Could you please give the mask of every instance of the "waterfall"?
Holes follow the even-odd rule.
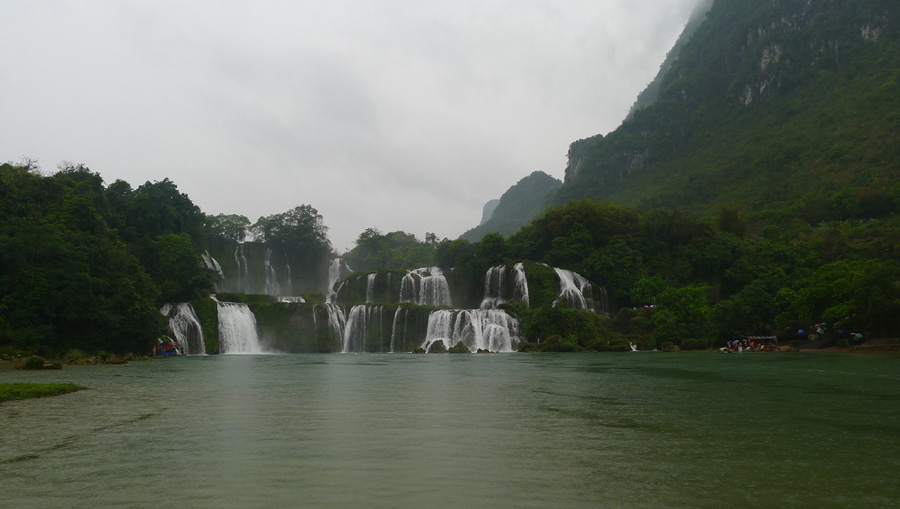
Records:
[[[554,268],[559,278],[560,284],[560,292],[558,298],[552,303],[555,308],[561,301],[570,307],[583,310],[596,311],[595,305],[592,293],[592,286],[590,282],[582,276],[576,273],[564,269]]]
[[[264,294],[273,296],[280,295],[280,288],[277,279],[277,275],[274,267],[271,262],[272,250],[267,248],[264,260],[265,275],[266,277]]]
[[[499,305],[506,302],[502,296],[506,271],[505,265],[498,265],[488,269],[485,275],[483,300],[480,305],[481,309],[497,309]]]
[[[402,307],[398,307],[394,315],[392,327],[390,349],[390,353],[394,353],[398,351],[398,346],[401,346],[405,344],[406,327],[408,318],[408,310]],[[398,333],[397,328],[401,313],[403,314],[404,320],[403,337],[398,337]]]
[[[488,309],[476,310],[435,310],[429,316],[426,338],[421,347],[427,351],[435,341],[441,340],[449,348],[461,341],[470,351],[485,350],[496,352],[515,352],[520,340],[519,335],[519,321],[502,310]]]
[[[243,250],[243,243],[241,243],[235,248],[234,258],[237,268],[238,275],[237,290],[238,293],[247,293],[249,284],[249,269],[246,257]]]
[[[286,284],[287,282],[287,289],[285,293],[290,296],[292,292],[292,272],[291,267],[289,263],[287,254],[285,250],[282,250],[283,256],[284,256],[285,268],[287,279]]]
[[[505,265],[500,265],[489,268],[485,275],[483,299],[480,308],[483,309],[496,309],[502,304],[509,302],[523,302],[526,306],[530,305],[530,301],[528,285],[524,269],[523,263],[519,262],[514,265],[513,272],[513,283],[514,285],[512,299],[508,300],[502,296],[506,290],[506,285],[507,269]]]
[[[429,316],[427,327],[426,338],[422,345],[423,349],[428,353],[432,344],[439,340],[443,341],[444,345],[449,348],[455,346],[456,342],[452,342],[454,311],[450,310],[437,310],[432,312]]]
[[[220,265],[210,254],[208,250],[203,253],[201,253],[201,257],[205,265],[208,269],[217,273],[219,277],[214,284],[217,291],[222,291],[221,285],[224,285],[225,277]]]
[[[415,303],[419,305],[434,306],[452,306],[452,302],[448,282],[439,267],[418,269],[408,272],[401,281],[400,303]]]
[[[376,333],[379,344],[383,344],[383,306],[379,306],[357,305],[352,308],[348,316],[344,332],[342,348],[342,353],[362,353],[366,352],[366,343]]]
[[[169,318],[169,328],[178,343],[182,346],[183,350],[186,355],[206,355],[205,345],[202,327],[191,304],[189,303],[180,303],[176,305],[167,304],[160,309],[161,313]]]
[[[218,310],[218,325],[220,344],[220,353],[225,354],[257,354],[262,352],[256,329],[256,319],[249,307],[245,304],[225,302],[217,302]]]
[[[421,279],[421,290],[419,296],[420,300],[419,304],[429,306],[452,306],[449,286],[445,277],[439,268],[433,267],[430,271],[430,275]]]
[[[377,273],[372,273],[367,276],[366,299],[365,303],[370,303],[374,301],[374,286]]]
[[[328,318],[328,325],[334,351],[343,351],[343,340],[346,323],[345,317],[342,309],[335,304],[329,303],[324,304],[324,305]]]
[[[519,262],[514,265],[514,277],[515,289],[514,298],[519,302],[523,303],[527,306],[530,306],[530,301],[528,285],[526,276],[522,262]]]
[[[603,314],[605,316],[610,317],[611,315],[609,303],[608,293],[606,288],[602,286],[598,286],[598,291],[600,295],[595,299],[595,306],[596,312]]]
[[[401,279],[400,303],[418,303],[418,281],[422,278],[417,272],[409,272]]]
[[[331,301],[338,291],[334,287],[336,282],[343,278],[344,274],[353,271],[340,257],[334,258],[329,266],[328,281],[328,287],[325,293],[328,297],[328,300]]]

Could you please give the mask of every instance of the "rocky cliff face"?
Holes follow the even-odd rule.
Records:
[[[483,225],[493,217],[493,214],[500,202],[500,199],[493,199],[486,202],[483,208],[483,213],[481,221],[478,225]]]
[[[723,201],[737,201],[750,208],[787,200],[818,180],[833,186],[861,185],[894,175],[898,120],[896,114],[900,32],[900,2],[881,0],[850,2],[835,0],[717,0],[680,50],[670,69],[651,86],[659,88],[658,100],[638,110],[614,132],[577,141],[570,146],[565,184],[551,202],[558,205],[572,198],[593,197],[641,207],[670,206],[702,208]]]

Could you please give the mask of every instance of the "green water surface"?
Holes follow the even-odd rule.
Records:
[[[123,366],[69,366],[53,372],[0,372],[0,382],[72,382],[93,389],[62,396],[0,404],[0,507],[547,507],[897,507],[900,501],[900,358],[893,356],[790,353],[716,354],[629,353],[569,355],[289,355],[189,357],[130,363]]]

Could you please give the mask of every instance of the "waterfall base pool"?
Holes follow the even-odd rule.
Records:
[[[3,481],[2,507],[187,506],[191,507],[887,507],[900,501],[900,361],[899,357],[794,353],[746,355],[627,353],[586,355],[280,355],[204,356],[135,362],[122,366],[67,366],[59,371],[36,372],[0,371],[0,382],[68,381],[91,388],[71,395],[0,404],[0,477]]]

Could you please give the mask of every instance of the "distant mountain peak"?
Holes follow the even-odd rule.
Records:
[[[521,179],[504,193],[497,203],[489,219],[478,226],[464,233],[460,238],[472,241],[478,241],[486,234],[496,232],[505,235],[510,235],[539,215],[544,211],[551,196],[562,184],[562,182],[542,171],[536,171]],[[485,206],[485,217],[489,206],[492,202],[488,202]]]

